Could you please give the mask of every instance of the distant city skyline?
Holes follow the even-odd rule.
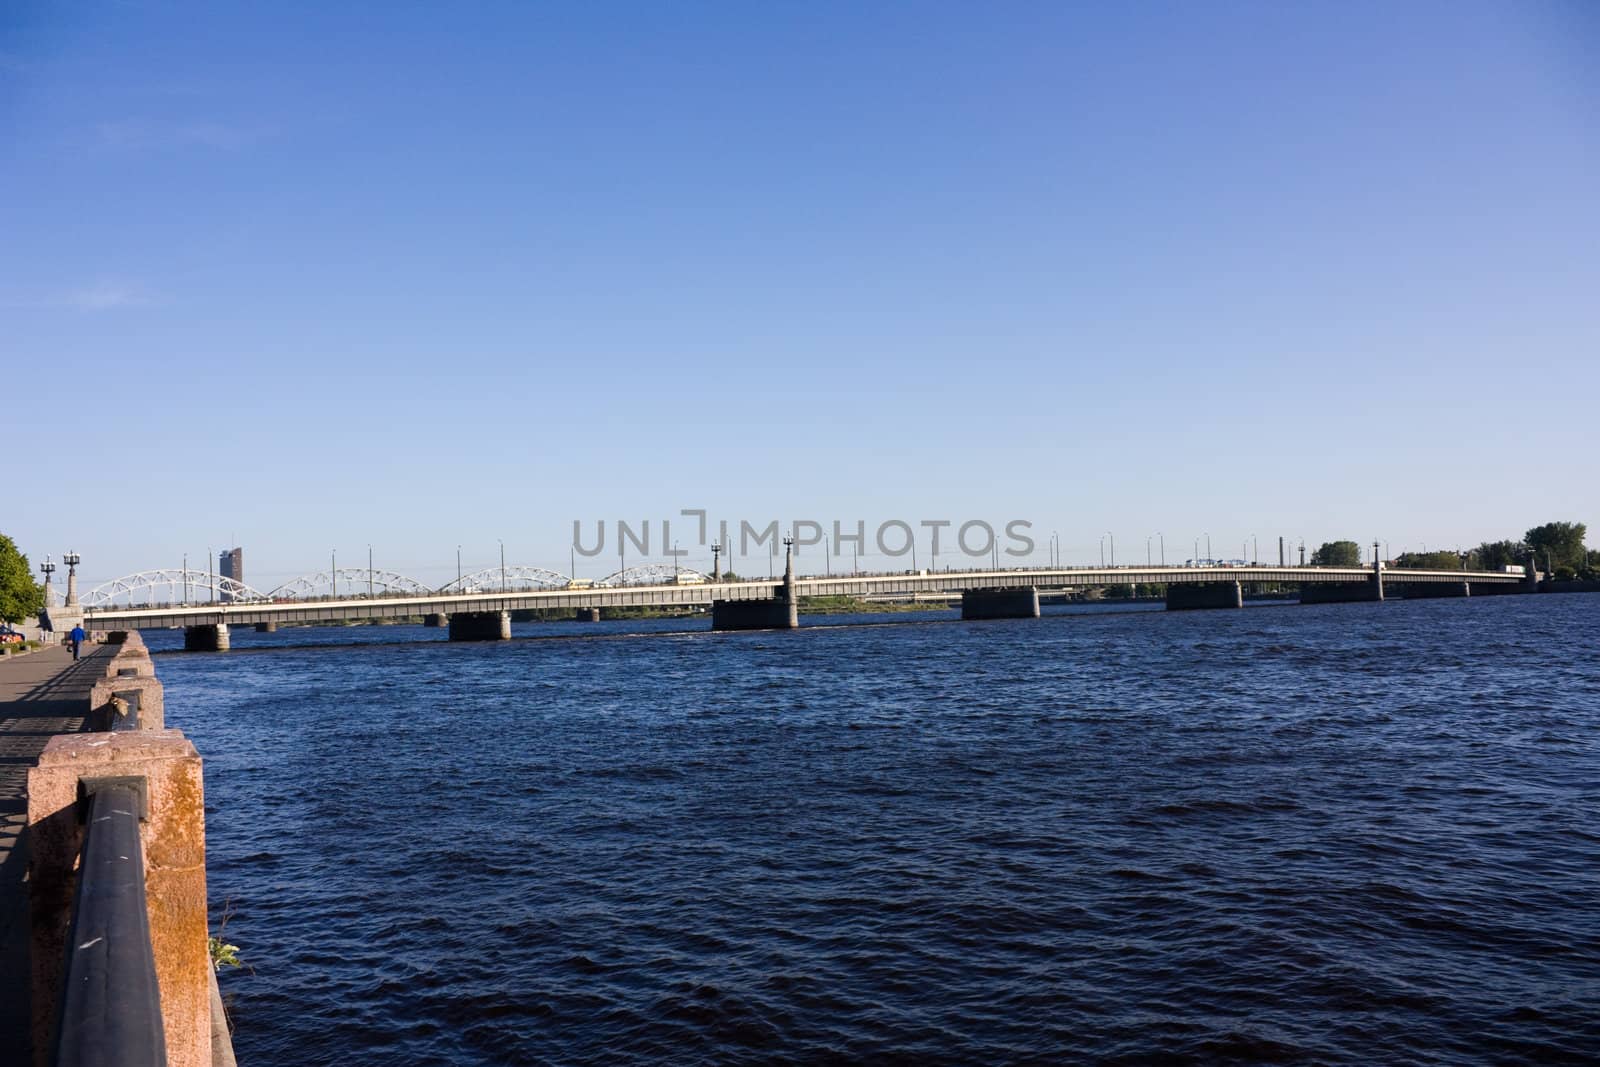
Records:
[[[1402,549],[1471,547],[1554,519],[1600,523],[1600,497],[1585,469],[1600,443],[1590,397],[1599,346],[1600,10],[1589,4],[1359,3],[1316,9],[1237,3],[1080,10],[1052,4],[665,8],[627,3],[555,11],[495,3],[462,11],[355,4],[294,12],[179,3],[59,5],[23,2],[0,17],[0,356],[8,397],[0,526],[36,564],[76,548],[84,587],[147,567],[200,566],[234,545],[249,551],[253,586],[348,561],[440,581],[498,561],[568,569],[572,523],[659,520],[691,507],[736,520],[1029,520],[1042,563],[1058,531],[1063,562],[1095,562],[1104,535],[1132,562],[1159,531],[1176,561],[1208,534],[1223,558],[1250,542],[1354,540]],[[614,560],[577,557],[580,575],[600,577]]]

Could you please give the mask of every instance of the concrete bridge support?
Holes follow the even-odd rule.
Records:
[[[1242,588],[1238,581],[1230,582],[1190,583],[1172,583],[1167,586],[1166,610],[1242,609],[1243,605]]]
[[[259,633],[272,633],[277,631],[279,625],[275,622],[261,622],[254,625],[255,631]]]
[[[1026,618],[1037,618],[1040,614],[1039,600],[1037,588],[1032,586],[1014,589],[988,589],[970,590],[963,593],[961,603],[961,616],[963,620],[980,620]]]
[[[466,612],[450,614],[448,640],[453,641],[479,641],[510,640],[511,633],[509,612]]]
[[[1382,583],[1369,580],[1365,582],[1337,583],[1303,583],[1300,590],[1300,603],[1307,604],[1383,601],[1384,597]]]
[[[1421,583],[1397,586],[1402,599],[1421,599],[1469,597],[1471,595],[1470,582],[1452,582]]]
[[[184,647],[186,651],[225,651],[231,648],[227,623],[193,625],[185,628]]]
[[[423,625],[429,628],[446,628],[449,624],[449,616],[443,613],[429,613],[424,616]]]
[[[712,602],[712,630],[719,631],[778,629],[794,629],[798,627],[798,606],[796,601],[779,598],[768,600],[721,600]]]
[[[574,614],[574,621],[580,622],[595,623],[600,622],[600,609],[596,607],[588,608],[576,608]]]
[[[712,606],[712,631],[782,629],[798,629],[798,600],[796,580],[793,567],[792,540],[785,539],[786,561],[784,581],[772,600],[716,600]]]
[[[1473,589],[1473,596],[1511,595],[1527,593],[1531,591],[1523,581],[1518,583],[1479,583]]]

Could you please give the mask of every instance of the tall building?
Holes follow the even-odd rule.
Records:
[[[230,579],[244,585],[243,566],[243,555],[241,547],[236,547],[222,552],[219,557],[219,573],[221,577]],[[224,591],[220,599],[224,602],[231,602],[234,598],[233,593]]]

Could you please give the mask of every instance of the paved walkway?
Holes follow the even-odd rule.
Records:
[[[27,818],[27,774],[52,735],[80,730],[93,683],[104,677],[108,659],[116,654],[118,646],[85,646],[80,660],[75,664],[67,647],[56,647],[0,661],[0,1061],[18,1051],[17,1063],[29,1063],[30,1031],[29,929],[25,871],[28,851],[21,833]]]

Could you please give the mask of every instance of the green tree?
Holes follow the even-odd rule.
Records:
[[[1325,543],[1313,553],[1310,563],[1317,566],[1354,567],[1362,565],[1362,554],[1360,546],[1355,542],[1346,540]]]
[[[1454,551],[1445,550],[1424,553],[1418,552],[1404,552],[1395,559],[1394,564],[1397,568],[1438,570],[1456,570],[1463,569],[1463,558]]]
[[[14,541],[8,536],[0,533],[0,619],[10,622],[17,622],[38,614],[43,606],[43,587],[33,579],[28,558],[19,551]]]
[[[1586,551],[1584,545],[1586,527],[1584,523],[1562,522],[1550,522],[1527,531],[1524,540],[1535,555],[1538,565],[1542,567],[1548,562],[1551,569],[1566,569],[1575,572],[1583,567],[1586,561]]]
[[[1505,566],[1526,564],[1528,546],[1520,541],[1503,540],[1495,542],[1484,542],[1473,552],[1478,565],[1475,569],[1501,571]]]

